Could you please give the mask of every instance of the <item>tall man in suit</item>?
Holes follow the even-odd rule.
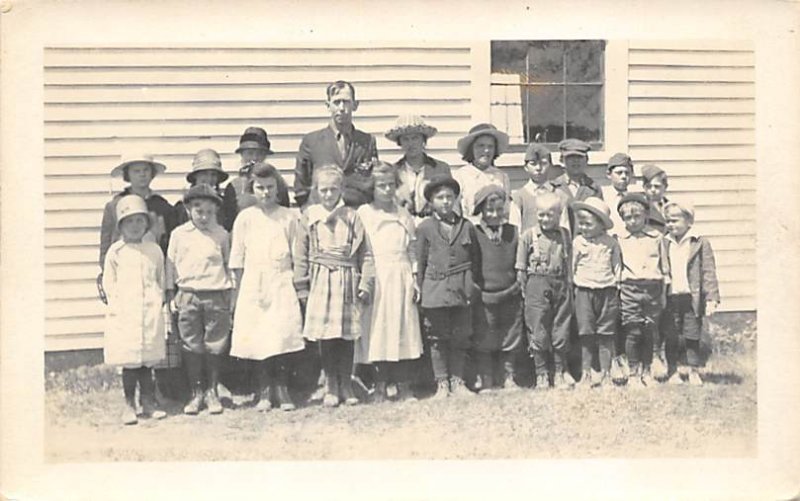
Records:
[[[352,122],[353,114],[358,108],[355,89],[351,83],[337,80],[326,88],[326,105],[331,117],[328,127],[306,134],[302,139],[296,161],[294,185],[296,203],[301,206],[307,205],[310,196],[314,168],[324,165],[335,164],[344,170],[343,195],[344,203],[355,207],[371,201],[371,188],[370,181],[371,169],[370,162],[378,157],[375,138],[370,135],[355,128]]]

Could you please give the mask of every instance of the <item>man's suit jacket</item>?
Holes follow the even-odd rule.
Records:
[[[351,135],[351,139],[344,156],[340,152],[334,131],[328,126],[322,129],[306,134],[302,139],[296,161],[294,185],[296,202],[301,206],[305,205],[311,190],[314,168],[330,164],[339,166],[345,172],[345,180],[343,184],[343,197],[346,205],[359,205],[369,202],[365,198],[371,191],[369,171],[359,168],[360,164],[365,164],[378,157],[375,138],[369,134],[353,128]]]

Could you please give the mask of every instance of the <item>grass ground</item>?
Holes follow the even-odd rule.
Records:
[[[711,325],[713,354],[706,374],[707,384],[701,387],[661,385],[652,389],[636,391],[620,387],[609,391],[561,392],[506,391],[464,399],[394,403],[333,409],[311,406],[288,413],[277,411],[260,414],[250,407],[245,397],[234,397],[236,407],[219,416],[183,416],[177,403],[168,407],[169,417],[162,421],[140,420],[139,425],[126,427],[119,424],[122,402],[121,389],[112,369],[101,366],[48,375],[46,397],[46,432],[47,458],[52,461],[254,460],[289,459],[487,459],[625,457],[701,457],[748,456],[756,454],[757,407],[756,402],[755,318],[733,316]]]

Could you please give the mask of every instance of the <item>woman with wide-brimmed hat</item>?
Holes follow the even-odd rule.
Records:
[[[459,183],[461,188],[460,204],[463,216],[468,218],[472,217],[475,194],[486,185],[493,184],[501,186],[509,198],[511,190],[510,180],[507,174],[494,166],[494,161],[509,148],[509,136],[492,125],[483,123],[473,126],[467,135],[459,139],[457,146],[460,154],[467,164],[454,172],[453,176]]]
[[[448,163],[430,157],[426,152],[427,141],[438,132],[436,128],[427,124],[421,116],[408,114],[399,116],[394,126],[385,133],[386,138],[396,143],[402,148],[404,155],[393,165],[397,168],[402,183],[397,190],[398,204],[404,207],[414,216],[422,218],[430,214],[430,206],[424,196],[424,188],[433,177],[452,176]]]

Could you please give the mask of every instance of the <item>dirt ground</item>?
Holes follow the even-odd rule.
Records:
[[[717,352],[721,345],[725,354],[716,353],[706,370],[707,384],[701,387],[663,385],[640,391],[620,387],[605,392],[600,390],[535,393],[530,390],[507,391],[459,399],[386,404],[329,409],[314,404],[291,412],[272,411],[263,415],[254,410],[245,397],[234,397],[235,408],[229,408],[221,415],[184,416],[178,402],[167,408],[170,415],[163,421],[141,420],[138,425],[125,427],[118,423],[124,400],[118,382],[102,383],[99,388],[50,383],[46,393],[46,449],[48,461],[169,461],[347,459],[447,459],[735,457],[756,455],[757,416],[755,342],[742,349],[742,325],[736,325],[736,350],[725,349],[726,338],[714,345]],[[83,368],[73,381],[89,381],[98,368]]]

